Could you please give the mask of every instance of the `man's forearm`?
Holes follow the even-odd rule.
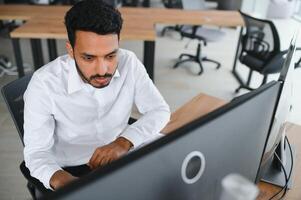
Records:
[[[123,137],[118,137],[115,141],[117,144],[121,146],[128,151],[129,151],[132,146],[133,146],[132,142],[131,142],[127,139]]]
[[[52,176],[50,180],[50,186],[55,190],[56,190],[61,187],[62,187],[67,184],[77,179],[78,178],[71,175],[71,174],[63,170],[59,170],[55,172]]]

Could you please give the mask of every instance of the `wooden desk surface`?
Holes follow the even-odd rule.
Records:
[[[38,5],[0,5],[0,20],[28,20],[33,18],[37,16],[45,16],[52,15],[50,16],[60,15],[60,13],[64,13],[71,7],[69,6],[54,6],[44,5],[46,6]]]
[[[22,26],[17,28],[13,31],[10,34],[12,38],[29,38],[44,39],[48,38],[63,39],[67,39],[67,35],[65,27],[63,20],[53,19],[46,19],[40,18],[42,19],[33,19],[29,20]],[[141,40],[154,41],[156,37],[154,29],[152,22],[144,20],[130,20],[124,19],[123,28],[121,32],[121,40]]]
[[[244,24],[243,20],[238,11],[209,10],[196,11],[196,10],[171,9],[153,8],[145,9],[147,8],[121,8],[122,15],[123,14],[140,17],[143,16],[143,18],[149,18],[153,20],[155,24],[179,24],[202,25],[211,25],[227,27],[232,27],[243,26]]]
[[[124,20],[124,27],[121,36],[122,39],[131,40],[142,40],[155,41],[155,24],[159,23],[166,24],[184,24],[201,25],[208,24],[206,25],[227,26],[234,27],[243,25],[243,21],[240,15],[237,11],[221,11],[217,10],[211,11],[190,11],[179,9],[146,8],[132,8],[122,7],[120,11]],[[12,32],[11,33],[11,37],[16,38],[44,38],[63,39],[67,38],[63,23],[63,19],[66,12],[71,6],[44,6],[22,5],[0,5],[0,19],[16,19],[27,20],[27,23],[21,26]]]
[[[193,11],[178,9],[150,8],[137,8],[123,7],[119,9],[123,17],[131,16],[137,19],[151,20],[154,24],[158,23],[177,24],[206,24],[222,26],[243,26],[243,21],[240,15],[237,11],[224,11],[220,10],[200,11]],[[0,20],[7,19],[15,19],[28,20],[34,18],[46,18],[63,19],[66,12],[71,6],[51,6],[29,5],[0,5]]]

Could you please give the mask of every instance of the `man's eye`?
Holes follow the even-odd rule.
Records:
[[[116,55],[115,54],[107,56],[108,59],[112,59],[116,57]]]
[[[92,57],[90,56],[83,56],[83,59],[88,61],[92,60]]]

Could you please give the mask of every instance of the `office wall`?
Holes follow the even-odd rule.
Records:
[[[243,0],[242,2],[242,6],[241,10],[244,12],[251,14],[254,16],[265,18],[266,16],[268,7],[270,0]]]

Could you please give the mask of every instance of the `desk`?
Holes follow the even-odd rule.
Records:
[[[166,126],[161,132],[167,134],[200,117],[218,108],[227,103],[227,102],[221,99],[201,93],[179,108],[179,109],[172,113],[170,122]],[[301,163],[299,158],[301,154],[301,126],[293,124],[289,124],[287,131],[287,135],[289,139],[291,144],[295,147],[297,154],[297,158],[294,162],[293,186],[287,193],[286,199],[293,200],[300,200],[301,194]],[[263,182],[259,182],[258,186],[260,190],[260,194],[258,195],[257,200],[267,200],[280,190],[282,188]]]
[[[237,11],[191,11],[175,9],[147,8],[120,8],[120,10],[124,19],[124,29],[121,34],[121,38],[125,40],[144,40],[144,63],[148,73],[153,80],[154,76],[154,66],[155,44],[155,27],[156,23],[171,24],[214,25],[221,26],[227,26],[234,27],[243,25],[243,20]],[[0,19],[18,19],[27,20],[27,22],[12,32],[11,33],[18,68],[19,76],[23,76],[24,74],[22,59],[19,42],[19,38],[30,38],[34,56],[34,60],[35,66],[40,66],[43,62],[41,51],[41,44],[40,39],[43,38],[48,40],[50,56],[51,60],[56,57],[55,44],[55,39],[60,39],[67,38],[62,22],[63,17],[65,13],[70,7],[66,6],[14,6],[0,6]],[[48,16],[44,16],[46,12]]]
[[[23,68],[22,55],[20,49],[19,39],[24,38],[30,38],[34,57],[34,63],[37,68],[43,65],[43,59],[41,47],[41,39],[47,39],[49,50],[49,56],[51,61],[57,57],[55,39],[67,39],[67,35],[63,21],[63,19],[47,18],[35,18],[37,19],[28,20],[25,24],[11,32],[11,36],[13,40],[13,42],[18,69],[22,76],[24,73]],[[121,32],[121,40],[144,40],[144,63],[147,70],[150,76],[153,77],[154,54],[155,50],[155,33],[153,30],[153,22],[142,19],[134,19],[130,17],[124,17],[124,23],[123,28]]]
[[[37,5],[11,5],[7,4],[9,5],[0,5],[0,20],[28,20],[38,16],[43,16],[46,12],[47,14],[52,13],[53,16],[60,13],[64,13],[71,7],[69,6],[63,6]]]

